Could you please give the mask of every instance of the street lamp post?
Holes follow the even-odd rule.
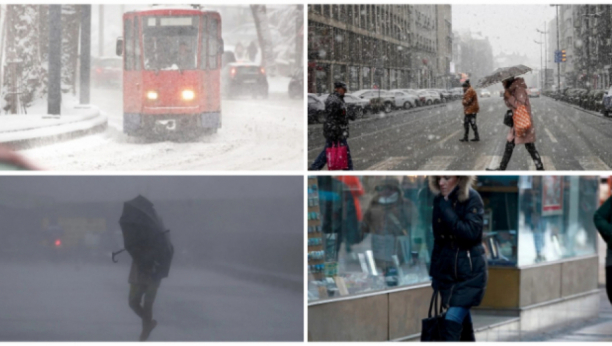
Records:
[[[560,50],[559,45],[560,47],[559,36],[559,6],[562,6],[560,5],[549,5],[555,7],[556,7],[556,23],[557,43],[557,47],[556,51]],[[560,89],[560,61],[558,61],[557,64],[557,90],[559,93]]]
[[[541,90],[544,90],[544,84],[542,78],[542,63],[543,57],[542,53],[543,47],[542,48],[543,43],[538,41],[534,40],[535,43],[540,45],[541,49],[541,56],[540,73],[540,84]]]
[[[544,22],[544,31],[542,31],[538,29],[535,30],[538,32],[544,35],[544,41],[543,39],[544,49],[544,54],[548,59],[547,43],[546,34],[547,36],[548,32],[546,29],[546,22]],[[543,89],[546,89],[547,83],[547,59],[544,59],[544,85]]]

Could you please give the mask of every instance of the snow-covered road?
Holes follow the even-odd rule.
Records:
[[[285,90],[288,79],[271,80],[270,93],[268,100],[244,98],[232,100],[223,100],[222,106],[223,118],[223,126],[216,135],[206,136],[195,142],[155,141],[129,137],[122,133],[122,94],[120,88],[108,89],[93,89],[91,103],[99,107],[108,117],[108,128],[106,132],[43,147],[22,151],[24,155],[43,168],[53,170],[299,170],[303,168],[304,104],[302,99],[289,99]]]

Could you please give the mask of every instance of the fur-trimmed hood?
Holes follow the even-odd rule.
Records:
[[[459,201],[462,202],[466,201],[469,197],[469,190],[475,183],[477,179],[476,176],[458,176],[458,187],[459,191],[457,192]],[[428,178],[429,186],[430,190],[435,194],[440,194],[440,189],[438,183],[438,176],[429,176]]]

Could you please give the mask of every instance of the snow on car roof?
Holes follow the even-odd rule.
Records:
[[[158,10],[178,10],[183,11],[190,10],[196,12],[218,12],[216,11],[208,10],[202,7],[196,7],[189,5],[152,5],[150,6],[128,12],[138,13]]]

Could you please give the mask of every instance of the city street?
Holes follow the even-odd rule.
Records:
[[[130,261],[123,257],[119,264],[113,265],[108,258],[108,264],[46,263],[5,263],[0,266],[0,290],[4,299],[0,299],[0,341],[137,341],[141,330],[141,322],[128,305],[128,274]],[[158,324],[148,341],[303,341],[303,295],[300,290],[280,288],[276,285],[224,274],[222,270],[183,268],[177,266],[170,271],[170,276],[162,281],[153,309]]]
[[[479,98],[480,110],[477,119],[481,142],[459,142],[463,135],[463,109],[460,101],[408,111],[400,110],[384,115],[374,115],[367,119],[351,122],[349,143],[355,170],[480,170],[497,167],[503,153],[508,129],[502,122],[506,107],[501,97],[492,96],[491,98]],[[600,114],[583,110],[575,106],[545,97],[531,99],[532,108],[537,137],[537,148],[541,156],[546,170],[609,170],[612,165],[612,153],[609,149],[612,142],[612,118],[605,118]],[[308,160],[310,165],[323,148],[322,125],[310,125],[308,129]],[[535,170],[532,160],[523,145],[516,147],[507,170]],[[470,128],[470,138],[474,137]]]
[[[123,133],[123,117],[122,92],[120,87],[92,90],[91,104],[100,108],[102,112],[108,116],[108,128],[106,132],[47,146],[22,151],[21,153],[43,168],[53,170],[226,170],[242,169],[251,170],[301,169],[303,162],[303,136],[304,120],[303,99],[289,99],[286,90],[289,79],[281,76],[271,80],[269,99],[265,100],[242,97],[235,99],[222,101],[222,128],[214,135],[204,136],[195,142],[159,141],[130,137]]]

